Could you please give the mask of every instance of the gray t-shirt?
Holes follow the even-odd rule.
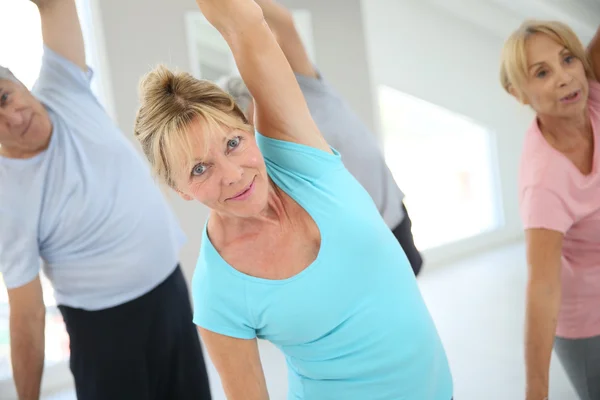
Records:
[[[178,261],[178,254],[185,237],[175,217],[155,182],[146,163],[109,117],[94,96],[90,87],[91,69],[87,73],[49,48],[45,48],[40,76],[32,92],[47,108],[54,127],[48,150],[28,159],[12,159],[0,157],[0,271],[8,288],[19,287],[33,280],[39,273],[43,259],[45,272],[54,287],[56,303],[88,310],[98,310],[125,303],[151,290],[173,272]]]
[[[392,229],[398,226],[405,216],[402,207],[404,195],[397,185],[385,162],[384,156],[375,136],[364,124],[345,101],[321,76],[314,78],[296,74],[296,78],[303,93],[313,118],[327,142],[341,154],[343,163],[348,170],[367,191],[375,203],[386,224]]]

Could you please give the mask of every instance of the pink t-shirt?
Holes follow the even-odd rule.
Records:
[[[590,80],[589,110],[594,134],[594,155],[592,172],[586,176],[565,156],[547,143],[540,130],[536,119],[527,132],[521,161],[519,190],[521,217],[525,228],[543,228],[558,231],[564,234],[562,258],[562,299],[556,334],[561,337],[570,338],[581,338],[600,335],[600,83]]]

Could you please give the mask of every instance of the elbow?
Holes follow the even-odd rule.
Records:
[[[542,277],[530,275],[527,282],[527,298],[529,302],[536,302],[540,301],[544,303],[548,302],[553,303],[560,301],[561,295],[561,282],[560,278]]]

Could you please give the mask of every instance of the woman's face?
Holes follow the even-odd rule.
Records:
[[[192,149],[192,154],[195,160],[189,170],[181,170],[176,179],[177,192],[186,200],[197,200],[208,207],[217,212],[238,217],[249,217],[257,215],[264,210],[267,205],[269,186],[269,181],[264,160],[252,133],[240,130],[222,130],[212,134],[206,144],[202,138],[205,122],[194,122],[188,133],[191,137]],[[205,150],[205,144],[210,148]]]
[[[523,88],[523,95],[521,99],[525,104],[529,104],[539,115],[562,118],[570,118],[580,116],[586,108],[589,90],[587,76],[582,62],[572,54],[569,50],[546,35],[537,33],[531,36],[526,43],[526,54],[528,62],[527,78]]]

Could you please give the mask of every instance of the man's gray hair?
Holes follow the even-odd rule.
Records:
[[[21,83],[8,68],[7,68],[0,66],[0,80],[8,80],[12,81],[16,83]]]
[[[253,100],[251,95],[244,82],[240,76],[225,76],[219,79],[216,83],[219,87],[229,94],[244,113],[247,113],[249,107]]]

